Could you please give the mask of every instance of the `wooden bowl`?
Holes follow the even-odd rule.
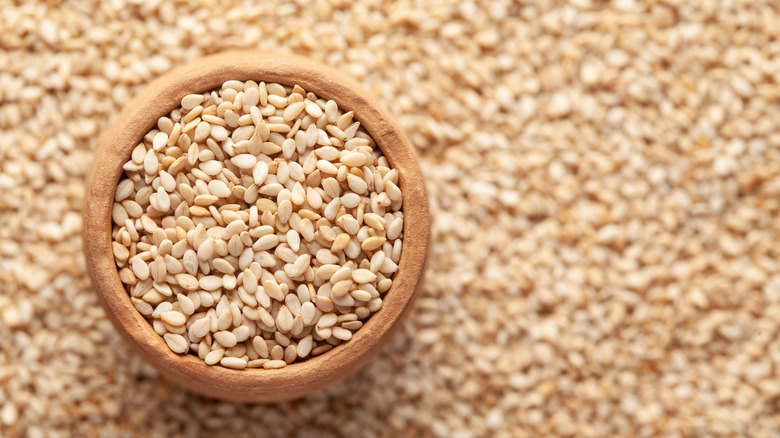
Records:
[[[123,109],[112,126],[101,135],[88,183],[88,190],[84,213],[84,249],[87,265],[101,302],[109,318],[130,346],[168,378],[197,392],[226,400],[250,402],[273,402],[297,398],[326,387],[355,373],[375,357],[400,325],[401,320],[410,309],[416,290],[421,283],[429,249],[431,220],[423,178],[413,150],[394,121],[357,83],[334,70],[301,57],[254,51],[237,51],[202,58],[169,72],[151,83]],[[128,293],[120,280],[112,251],[112,208],[116,187],[132,150],[149,130],[156,126],[157,120],[178,106],[185,95],[214,89],[230,79],[275,82],[288,85],[297,84],[323,98],[335,100],[344,111],[354,111],[355,117],[372,137],[394,168],[398,169],[404,204],[404,240],[400,263],[391,288],[383,297],[383,307],[369,318],[361,329],[357,330],[351,340],[321,355],[276,370],[256,369],[234,370],[205,364],[203,360],[192,354],[180,355],[173,353],[151,325],[132,305]]]

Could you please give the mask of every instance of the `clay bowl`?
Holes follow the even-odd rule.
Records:
[[[273,402],[294,399],[324,388],[357,372],[379,353],[410,309],[415,293],[421,282],[429,247],[431,222],[423,179],[414,152],[394,121],[358,84],[336,71],[301,57],[253,51],[242,51],[209,56],[175,69],[154,81],[141,93],[129,102],[111,126],[101,136],[90,176],[84,214],[84,248],[88,268],[101,302],[110,320],[131,347],[147,361],[170,379],[197,392],[226,400],[250,402]],[[178,355],[170,351],[162,338],[133,306],[119,278],[111,249],[112,207],[116,186],[123,172],[122,166],[129,158],[133,148],[160,118],[179,105],[185,95],[213,89],[230,79],[276,82],[288,85],[299,85],[323,98],[335,100],[343,110],[355,112],[355,117],[375,140],[393,167],[399,170],[405,217],[404,242],[399,268],[390,290],[384,296],[383,305],[349,341],[321,355],[274,370],[256,369],[234,370],[207,365],[195,355]]]

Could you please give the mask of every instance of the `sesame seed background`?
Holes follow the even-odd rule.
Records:
[[[443,0],[271,2],[202,1],[0,2],[0,436],[312,436],[420,437],[625,436],[774,436],[780,428],[780,267],[777,249],[780,201],[780,7],[769,1],[475,1]],[[154,77],[193,58],[234,48],[259,48],[303,54],[353,75],[396,116],[418,152],[427,181],[434,217],[432,254],[415,310],[387,350],[358,375],[321,393],[282,405],[250,405],[220,402],[196,396],[162,378],[126,348],[105,317],[85,273],[80,236],[86,174],[98,136],[127,101]]]

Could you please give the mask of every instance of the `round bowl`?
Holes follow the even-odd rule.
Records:
[[[250,402],[272,402],[294,399],[324,388],[357,372],[379,353],[410,309],[416,290],[421,283],[429,248],[431,223],[426,192],[420,168],[412,148],[393,119],[354,81],[327,67],[297,56],[253,51],[239,51],[205,57],[173,70],[152,82],[121,111],[112,126],[101,135],[89,179],[84,214],[83,244],[88,268],[101,303],[115,327],[132,348],[166,377],[197,392],[226,400]],[[400,263],[391,288],[383,297],[383,307],[371,316],[349,341],[321,355],[277,369],[256,369],[234,370],[205,364],[203,360],[192,354],[180,355],[173,353],[147,320],[135,309],[125,288],[120,280],[111,247],[112,208],[116,187],[133,149],[160,118],[178,106],[185,95],[214,89],[230,79],[275,82],[291,86],[297,84],[323,98],[335,100],[344,111],[354,111],[355,117],[373,138],[392,166],[398,170],[404,205],[404,240]]]

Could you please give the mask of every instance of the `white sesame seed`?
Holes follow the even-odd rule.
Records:
[[[352,271],[351,275],[353,280],[357,283],[370,283],[376,281],[377,276],[371,271],[367,269],[357,269]]]
[[[243,96],[243,105],[244,111],[248,111],[247,109],[254,106],[258,104],[260,100],[260,95],[259,88],[255,87],[249,87],[245,92]]]
[[[207,291],[210,291],[218,289],[222,287],[222,278],[218,276],[210,275],[202,277],[198,280],[200,288]]]
[[[181,103],[181,107],[186,110],[190,110],[201,104],[203,101],[203,95],[199,94],[189,94],[182,99]]]
[[[258,285],[258,280],[254,273],[251,269],[246,269],[243,273],[243,285],[245,289],[248,293],[253,294],[257,291]]]
[[[189,335],[191,339],[198,339],[204,337],[210,330],[211,321],[209,317],[205,317],[197,320],[189,327]]]
[[[353,333],[348,330],[338,326],[336,326],[332,328],[332,334],[335,338],[343,341],[347,341],[351,339],[352,338],[352,334]]]
[[[209,192],[213,195],[221,198],[225,198],[230,197],[231,193],[227,186],[224,182],[214,179],[216,180],[211,180],[208,184],[208,188]]]
[[[314,322],[315,312],[315,305],[311,302],[307,301],[301,305],[301,315],[303,319],[304,324],[308,326]]]
[[[283,114],[283,118],[285,121],[289,121],[293,120],[298,117],[299,114],[304,110],[305,106],[305,102],[297,102],[288,105],[285,109]]]
[[[288,364],[283,360],[271,360],[263,364],[263,368],[268,369],[277,369],[285,367]]]
[[[282,306],[279,311],[277,316],[275,320],[277,328],[283,332],[288,332],[292,329],[293,325],[293,317],[290,311],[286,306]]]
[[[366,182],[362,178],[357,176],[353,174],[349,174],[347,177],[347,181],[350,189],[357,194],[363,194],[367,191],[368,187]]]
[[[145,262],[140,258],[136,256],[132,260],[132,268],[134,275],[140,280],[144,280],[149,278],[150,272],[149,268],[146,262]]]
[[[210,351],[204,358],[205,363],[209,365],[213,365],[219,363],[223,358],[225,353],[225,349],[221,348]]]
[[[166,312],[163,312],[160,316],[163,321],[164,322],[173,326],[181,326],[185,324],[187,319],[185,315],[180,312],[176,311],[170,311]]]
[[[311,257],[307,254],[302,254],[294,261],[291,277],[297,277],[303,274],[309,267],[310,259]]]
[[[242,154],[232,157],[230,161],[238,167],[242,169],[250,169],[254,168],[257,163],[257,159],[254,155],[248,154]]]
[[[222,163],[216,160],[209,160],[201,163],[198,168],[207,175],[211,176],[215,176],[219,174],[223,169]]]
[[[223,330],[224,331],[219,331],[213,334],[215,340],[220,343],[223,347],[230,348],[236,345],[237,341],[236,336],[232,332]]]
[[[182,335],[170,333],[166,333],[163,337],[166,343],[171,350],[175,353],[181,354],[186,353],[189,349],[189,344],[186,340]]]
[[[347,193],[341,197],[341,205],[347,208],[353,208],[357,207],[360,203],[361,199],[359,195],[355,193]]]
[[[224,367],[234,369],[243,369],[247,367],[247,360],[242,358],[234,357],[223,357],[219,363]]]
[[[159,162],[156,153],[152,148],[146,154],[143,162],[144,166],[144,171],[146,174],[151,176],[156,174],[158,170]]]

